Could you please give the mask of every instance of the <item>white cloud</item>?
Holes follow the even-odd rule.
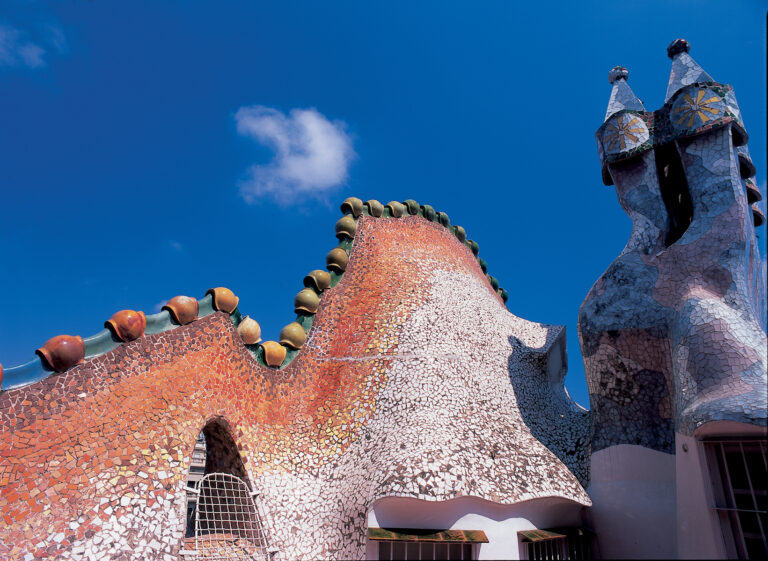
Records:
[[[7,25],[0,25],[0,66],[26,66],[32,68],[40,67],[44,65],[43,55],[46,51],[41,47],[25,38],[25,33],[18,29]]]
[[[53,25],[40,26],[40,40],[31,40],[27,32],[23,30],[8,24],[0,24],[0,67],[18,67],[39,68],[47,65],[44,56],[52,49],[57,52],[62,53],[66,51],[66,42],[63,32],[57,27]]]
[[[158,313],[162,311],[162,307],[166,305],[168,302],[168,300],[161,300],[161,301],[155,304],[152,309],[154,313]]]
[[[346,124],[340,121],[330,121],[315,109],[294,109],[287,115],[273,108],[257,105],[240,108],[235,115],[237,129],[239,133],[273,149],[275,153],[273,161],[264,165],[254,165],[249,168],[247,178],[240,183],[241,194],[247,202],[254,202],[263,197],[270,197],[281,205],[289,204],[299,197],[321,199],[328,193],[344,184],[348,177],[348,168],[355,155],[352,140],[345,130]]]
[[[175,240],[168,240],[167,243],[168,247],[176,252],[180,253],[184,251],[184,247],[182,243]]]

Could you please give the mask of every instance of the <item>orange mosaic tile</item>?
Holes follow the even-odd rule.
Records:
[[[209,442],[208,471],[218,469],[241,475],[259,490],[271,542],[289,557],[360,557],[365,540],[365,513],[379,497],[394,495],[443,500],[469,494],[507,504],[552,495],[589,505],[589,500],[576,476],[584,459],[577,453],[562,461],[552,451],[561,446],[551,441],[546,448],[522,419],[516,402],[548,404],[553,400],[549,387],[523,389],[535,375],[530,362],[508,344],[512,333],[533,353],[547,353],[561,329],[524,321],[509,314],[470,250],[443,226],[418,216],[395,218],[360,216],[346,272],[338,285],[325,291],[306,342],[294,361],[280,371],[260,366],[242,342],[228,314],[221,311],[161,333],[145,335],[65,371],[29,385],[0,393],[0,558],[176,559],[184,543],[186,482],[195,441],[202,429]],[[587,425],[584,416],[540,420],[551,427],[563,427],[562,449],[570,447]],[[490,447],[499,452],[492,469],[475,461],[476,451]],[[292,531],[299,523],[306,530],[300,537]]]

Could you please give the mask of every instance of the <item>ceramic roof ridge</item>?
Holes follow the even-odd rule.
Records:
[[[346,215],[351,215],[356,220],[362,215],[372,216],[378,218],[398,218],[410,215],[419,216],[442,225],[452,233],[466,246],[470,249],[477,260],[484,274],[494,290],[506,304],[508,297],[508,292],[499,286],[498,281],[495,277],[488,275],[486,262],[478,256],[479,252],[479,246],[476,241],[467,238],[466,232],[463,227],[451,224],[448,213],[436,211],[431,205],[419,203],[411,198],[402,202],[391,201],[385,205],[374,199],[364,202],[356,197],[349,197],[341,204],[341,211]],[[342,218],[337,223],[337,236],[341,226]]]
[[[81,362],[86,359],[94,358],[117,348],[122,344],[130,341],[121,340],[113,327],[106,326],[100,331],[87,337],[60,335],[52,338],[36,352],[40,355],[50,354],[57,351],[55,342],[46,349],[46,345],[61,337],[80,339],[83,345],[82,354],[70,367]],[[22,387],[41,380],[57,372],[51,363],[51,359],[40,357],[4,370],[0,366],[0,391]],[[145,325],[142,334],[132,340],[144,335],[161,333],[180,326],[182,324],[174,323],[171,311],[164,309],[159,312],[145,316]],[[212,314],[216,311],[212,294],[206,294],[203,298],[195,301],[199,309],[196,319]],[[122,310],[111,317],[113,318],[122,312],[133,312],[133,310]],[[110,323],[111,319],[104,323]]]
[[[466,237],[466,232],[462,226],[451,225],[448,213],[435,211],[431,205],[421,205],[411,198],[401,202],[392,200],[384,206],[374,198],[364,202],[356,197],[347,197],[339,207],[343,215],[335,224],[335,233],[340,243],[326,254],[326,267],[329,271],[314,270],[304,277],[304,287],[294,298],[294,310],[297,314],[297,319],[281,329],[279,340],[245,344],[258,363],[269,368],[282,370],[291,364],[303,348],[322,302],[323,292],[335,287],[341,280],[353,251],[358,219],[361,215],[377,218],[398,218],[410,216],[418,216],[442,225],[473,253],[494,292],[506,303],[508,296],[507,291],[499,286],[497,279],[487,274],[487,263],[478,257],[479,245]],[[239,311],[237,317],[233,316],[233,322],[242,336]]]
[[[355,197],[349,197],[341,204],[342,218],[336,223],[335,230],[340,243],[326,254],[326,271],[315,269],[303,278],[304,287],[294,298],[295,320],[286,325],[280,332],[279,341],[262,341],[260,325],[248,316],[243,316],[238,306],[239,298],[230,290],[224,287],[210,288],[200,300],[180,295],[169,300],[160,312],[149,315],[133,310],[120,310],[105,322],[105,328],[90,337],[59,335],[50,339],[36,352],[38,358],[4,370],[0,363],[0,391],[22,387],[39,381],[55,373],[63,372],[88,359],[94,358],[145,335],[161,333],[187,324],[218,311],[228,313],[245,347],[260,365],[273,369],[284,369],[295,359],[303,347],[322,301],[322,293],[335,287],[341,280],[352,252],[358,217],[363,215],[378,218],[394,218],[417,216],[442,225],[472,252],[492,289],[506,304],[508,292],[499,286],[497,279],[487,274],[487,263],[478,256],[479,246],[476,241],[467,238],[463,227],[451,224],[447,213],[435,211],[431,205],[421,205],[411,198],[401,202],[391,201],[385,206],[373,198],[365,202]]]

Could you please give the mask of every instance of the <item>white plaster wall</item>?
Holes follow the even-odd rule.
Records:
[[[677,557],[681,559],[722,559],[727,558],[722,532],[716,511],[712,510],[713,498],[711,478],[707,468],[704,445],[694,437],[676,433],[677,508]]]
[[[641,446],[621,444],[600,450],[592,455],[591,472],[591,481],[588,492],[593,502],[589,515],[593,528],[596,532],[600,555],[604,558],[627,559],[660,559],[675,558],[677,554],[676,531],[676,468],[674,455],[655,451]]]
[[[376,502],[368,515],[368,527],[482,530],[489,539],[489,543],[479,545],[478,559],[520,559],[520,547],[517,536],[517,531],[558,526],[581,526],[581,513],[584,507],[574,502],[558,498],[538,499],[512,505],[503,505],[473,497],[462,497],[446,501],[431,501],[402,497],[387,497]],[[366,548],[366,559],[378,559],[378,550],[376,542],[368,541]]]

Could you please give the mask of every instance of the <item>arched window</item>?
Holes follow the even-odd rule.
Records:
[[[233,437],[229,423],[223,417],[214,417],[206,423],[202,431],[206,445],[205,474],[216,473],[224,473],[236,476],[245,481],[250,489],[250,485],[244,465]]]
[[[228,422],[224,418],[216,417],[207,422],[199,435],[192,453],[187,488],[188,501],[187,512],[187,526],[184,553],[193,555],[201,559],[268,559],[274,551],[269,549],[257,499],[259,494],[251,485]]]

